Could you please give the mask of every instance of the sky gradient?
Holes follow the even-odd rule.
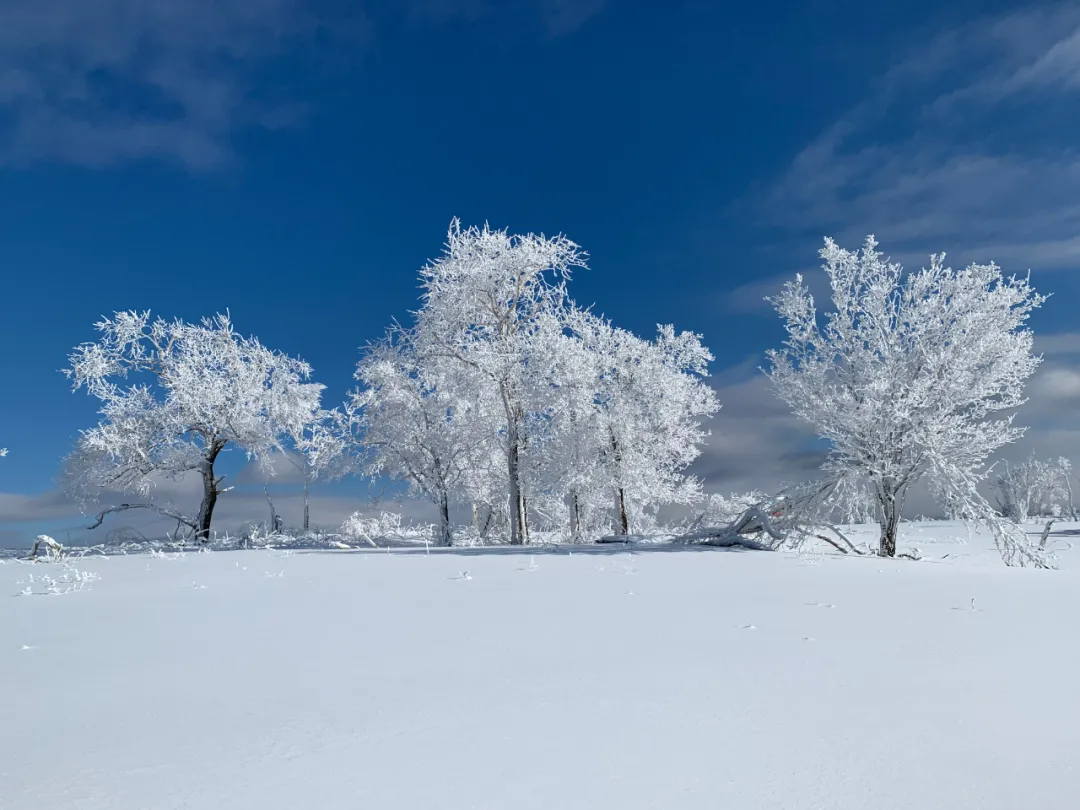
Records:
[[[821,447],[770,397],[758,367],[783,333],[763,298],[799,270],[814,276],[822,236],[854,248],[872,231],[893,258],[918,267],[930,252],[947,251],[951,264],[993,260],[1054,295],[1032,322],[1046,357],[1021,418],[1033,431],[1005,455],[1067,453],[1080,462],[1080,315],[1080,158],[1073,143],[1080,103],[1080,10],[1070,6],[979,2],[880,4],[825,2],[792,12],[787,3],[643,2],[616,0],[402,0],[360,4],[323,0],[7,0],[0,8],[0,271],[6,306],[0,324],[0,444],[11,452],[0,464],[0,543],[36,530],[80,525],[52,482],[78,431],[95,423],[95,403],[58,374],[74,344],[95,338],[91,324],[103,314],[130,307],[190,320],[228,308],[239,330],[311,363],[331,405],[344,399],[361,346],[417,306],[417,269],[440,250],[450,218],[524,231],[563,232],[591,253],[590,269],[574,276],[572,296],[646,336],[661,322],[700,332],[716,356],[713,381],[724,405],[697,471],[714,492],[807,478],[821,461]],[[331,526],[371,493],[356,482],[321,490],[313,513]],[[222,504],[223,522],[261,515],[261,491]],[[290,489],[281,511],[298,508]]]

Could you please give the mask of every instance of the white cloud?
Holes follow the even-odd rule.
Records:
[[[1036,376],[1029,387],[1030,399],[1042,408],[1068,402],[1072,403],[1074,408],[1080,404],[1080,369],[1073,367],[1051,366],[1042,369]]]
[[[955,263],[995,260],[1008,270],[1080,268],[1080,163],[1073,149],[1071,132],[1060,124],[1080,111],[1080,9],[1064,6],[983,19],[945,33],[909,54],[876,82],[866,100],[847,111],[796,156],[786,173],[759,199],[756,208],[765,220],[800,231],[833,235],[844,244],[858,244],[866,233],[876,233],[884,249],[906,264],[921,265],[929,252],[949,251]]]
[[[298,453],[291,451],[284,453],[276,453],[264,463],[248,462],[235,477],[235,482],[239,485],[255,485],[262,486],[266,484],[273,486],[290,485],[299,485],[303,483],[303,457]]]
[[[1035,352],[1048,357],[1075,355],[1080,355],[1080,332],[1061,332],[1057,333],[1035,333]]]
[[[786,228],[805,262],[826,233],[855,248],[869,232],[877,235],[886,254],[910,268],[923,266],[930,252],[948,251],[952,266],[995,260],[1008,272],[1080,269],[1080,161],[1075,152],[1071,127],[1061,125],[1080,114],[1080,6],[1062,5],[977,20],[943,33],[914,49],[875,82],[864,100],[847,110],[796,155],[785,173],[750,206],[767,226]],[[1080,432],[1074,428],[1080,408],[1080,332],[1040,334],[1036,323],[1036,350],[1047,358],[1027,387],[1029,402],[1017,413],[1017,423],[1031,426],[1025,438],[998,454],[1004,459],[1064,455],[1080,462]],[[700,469],[712,468],[738,482],[772,478],[813,467],[812,452],[788,458],[791,466],[777,465],[787,447],[807,447],[808,428],[794,425],[775,413],[761,382],[721,389],[721,402],[736,394],[736,406],[716,419],[715,431],[733,430],[738,439],[709,448]],[[784,276],[751,283],[726,294],[729,311],[755,311],[756,299]],[[1045,277],[1035,278],[1036,287],[1045,288]],[[915,511],[932,509],[926,500]],[[1052,299],[1047,310],[1063,303]]]
[[[300,119],[303,109],[291,99],[258,92],[260,71],[284,56],[330,48],[339,35],[350,39],[358,32],[353,19],[338,15],[331,20],[319,14],[308,0],[78,0],[5,0],[0,11],[0,163],[19,166],[49,159],[97,168],[136,159],[166,159],[199,171],[216,167],[230,159],[230,139],[239,128],[254,126],[277,128]]]
[[[4,0],[0,5],[0,167],[60,162],[98,169],[137,160],[167,161],[195,171],[213,170],[233,160],[232,142],[238,133],[251,128],[278,129],[302,124],[309,111],[300,100],[306,87],[330,68],[352,64],[364,50],[358,46],[374,33],[374,22],[365,14],[381,4],[350,3],[346,0]],[[572,33],[603,9],[604,0],[405,0],[389,4],[392,16],[409,15],[428,24],[460,19],[469,22],[493,18],[501,29],[542,30],[552,37]],[[272,74],[288,60],[288,84]]]

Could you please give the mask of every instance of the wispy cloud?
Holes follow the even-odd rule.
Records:
[[[111,0],[5,0],[0,9],[0,164],[24,165],[42,161],[58,161],[96,168],[137,159],[164,159],[197,170],[214,169],[230,159],[230,139],[241,127],[285,127],[301,119],[305,110],[296,100],[260,83],[264,71],[284,57],[308,57],[319,62],[339,37],[352,39],[359,31],[354,18],[335,11],[332,16],[307,0]]]
[[[1035,351],[1049,358],[1061,356],[1080,356],[1080,332],[1059,332],[1055,333],[1038,333],[1035,337]]]
[[[541,30],[553,38],[574,32],[603,9],[605,0],[403,0],[399,2],[352,3],[345,0],[6,0],[0,4],[0,168],[58,161],[97,169],[138,160],[166,161],[198,172],[215,169],[231,162],[237,133],[253,128],[278,129],[302,124],[309,112],[303,100],[305,85],[328,70],[356,62],[366,38],[377,35],[374,18],[407,16],[429,23],[491,20],[508,30]],[[373,13],[387,5],[384,16]]]
[[[959,262],[993,259],[1010,270],[1080,268],[1080,159],[1071,133],[1080,110],[1080,10],[1071,5],[979,20],[940,35],[908,55],[874,83],[866,99],[847,111],[796,156],[787,172],[760,198],[758,209],[768,223],[835,237],[855,244],[872,231],[892,253],[919,265],[931,251],[949,250]]]

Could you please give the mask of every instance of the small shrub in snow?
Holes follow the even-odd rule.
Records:
[[[1071,472],[1071,462],[1063,457],[1053,460],[1040,461],[1033,456],[1021,464],[1010,466],[1006,461],[1002,470],[993,477],[992,484],[999,509],[1003,515],[1018,524],[1029,517],[1059,517],[1065,515],[1074,515],[1070,478]]]
[[[19,580],[14,584],[23,586],[19,595],[29,596],[36,595],[62,595],[89,589],[92,583],[98,580],[100,576],[95,573],[81,570],[67,563],[57,575],[40,575],[36,577],[31,573],[26,580]]]
[[[395,543],[432,543],[435,535],[435,527],[431,525],[404,525],[401,514],[382,511],[379,516],[367,518],[358,510],[348,517],[340,528],[340,535],[347,540],[355,542],[363,542],[375,547],[382,541],[388,545]]]

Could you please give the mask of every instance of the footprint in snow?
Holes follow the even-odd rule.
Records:
[[[741,629],[755,630],[757,629],[755,625],[752,624],[749,624],[740,626],[738,627]]]

